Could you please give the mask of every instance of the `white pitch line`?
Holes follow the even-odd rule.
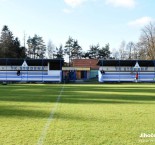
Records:
[[[57,109],[57,107],[61,97],[61,95],[64,89],[64,84],[63,87],[62,87],[60,92],[57,98],[56,102],[53,109],[53,107],[52,107],[49,118],[48,119],[43,129],[39,139],[38,140],[37,145],[43,145],[44,139],[46,138],[47,132],[51,123],[53,120],[54,115]]]

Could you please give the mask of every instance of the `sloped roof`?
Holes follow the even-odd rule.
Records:
[[[155,66],[155,60],[105,60],[101,59],[98,61],[98,65],[101,66],[129,66],[134,67],[137,61],[139,65],[141,67],[150,67],[148,66],[153,67]]]
[[[96,64],[98,63],[98,59],[75,59],[73,60],[72,61],[72,66],[75,67],[89,67],[93,69],[97,69],[100,67]]]
[[[4,59],[6,58],[0,58],[0,65],[16,65],[21,66],[25,60],[29,67],[30,66],[36,66],[47,65],[49,61],[51,64],[51,62],[55,63],[53,62],[61,63],[63,66],[64,60],[62,59],[22,59],[8,58]]]

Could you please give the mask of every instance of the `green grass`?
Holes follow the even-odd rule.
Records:
[[[53,118],[47,132],[43,145],[116,145],[155,145],[155,138],[146,138],[142,139],[139,137],[141,133],[155,133],[155,84],[86,84],[82,85],[78,84],[70,84],[64,85],[64,89],[61,95],[61,98],[56,109],[55,110]],[[37,145],[38,141],[50,115],[51,109],[55,108],[56,101],[64,84],[25,84],[19,84],[17,85],[0,85],[0,145]]]

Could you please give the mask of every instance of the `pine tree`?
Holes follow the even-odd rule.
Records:
[[[24,58],[25,56],[25,48],[20,46],[20,42],[18,38],[16,36],[15,40],[14,37],[12,33],[9,29],[8,26],[5,25],[2,30],[0,38],[0,57],[3,58]]]
[[[100,48],[99,44],[95,45],[91,45],[89,51],[89,57],[92,59],[97,59],[99,56],[98,57],[99,53],[99,48]]]
[[[28,47],[27,53],[29,57],[34,59],[38,58],[42,58],[46,56],[43,55],[45,55],[46,47],[42,38],[42,37],[39,36],[35,34],[34,37],[31,38],[30,36],[27,41]]]
[[[61,44],[58,49],[58,47],[56,47],[56,51],[54,55],[54,58],[61,59],[63,59],[64,53],[63,46]]]
[[[66,43],[65,48],[67,49],[64,50],[65,54],[67,54],[69,57],[69,65],[70,67],[71,58],[71,54],[73,47],[73,43],[74,41],[70,36],[68,40]]]
[[[5,25],[2,30],[0,40],[0,53],[1,51],[0,56],[2,58],[12,57],[12,55],[14,52],[12,50],[13,42],[14,44],[13,36],[12,32],[9,30],[8,26]]]
[[[71,54],[71,58],[74,59],[78,59],[82,57],[82,49],[80,45],[79,45],[77,40],[74,40],[73,44],[73,48]]]

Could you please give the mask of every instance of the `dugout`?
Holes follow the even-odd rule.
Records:
[[[62,67],[63,73],[63,78],[67,80],[73,81],[78,80],[87,80],[89,78],[90,72],[90,68],[88,67]]]
[[[64,60],[62,59],[21,59],[7,58],[3,58],[1,59],[0,60],[0,81],[3,82],[9,82],[7,81],[16,82],[61,82],[62,80],[62,66],[64,62]]]
[[[155,82],[155,60],[106,60],[100,59],[98,62],[99,67],[98,76],[98,81],[101,82]]]

